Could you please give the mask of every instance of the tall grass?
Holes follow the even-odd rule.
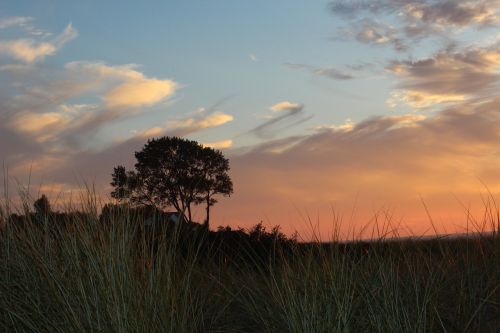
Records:
[[[197,262],[197,249],[194,243],[188,249],[188,254],[181,257],[177,250],[178,242],[177,233],[161,238],[156,249],[147,244],[145,237],[137,239],[140,216],[113,216],[113,222],[103,228],[93,210],[88,214],[73,214],[63,227],[48,219],[41,226],[39,222],[30,221],[24,227],[8,226],[3,230],[0,247],[0,321],[2,328],[11,331],[24,331],[41,332],[45,331],[148,332],[156,331],[189,332],[204,331],[217,316],[216,303],[208,297],[206,284],[201,273],[195,269]]]
[[[180,227],[166,232],[157,229],[153,242],[144,231],[143,217],[124,210],[112,216],[110,223],[102,224],[97,214],[97,201],[90,197],[86,202],[83,215],[73,211],[64,222],[52,220],[50,216],[38,216],[24,212],[31,219],[24,227],[5,223],[0,233],[0,327],[3,331],[36,332],[336,332],[492,332],[500,328],[500,239],[497,234],[459,239],[411,240],[323,244],[318,242],[297,244],[285,250],[277,242],[271,256],[252,255],[253,247],[240,249],[243,260],[235,264],[226,261],[209,241],[209,234],[201,232],[187,239]],[[0,210],[0,219],[7,221],[9,208],[4,205]],[[490,207],[486,216],[492,220],[496,216]]]

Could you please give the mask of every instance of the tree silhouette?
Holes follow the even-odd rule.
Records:
[[[227,196],[233,193],[233,184],[228,174],[229,168],[229,162],[223,155],[221,151],[212,149],[205,146],[201,152],[200,159],[203,165],[204,176],[200,185],[201,193],[198,198],[198,200],[202,199],[206,206],[206,217],[205,224],[207,228],[209,227],[210,213],[210,207],[218,202],[214,197],[215,195],[220,194]]]
[[[208,228],[210,207],[217,202],[214,196],[218,194],[229,195],[233,192],[232,182],[228,174],[229,163],[220,151],[208,147],[204,147],[198,142],[177,137],[161,137],[161,138],[149,140],[141,151],[135,153],[136,160],[135,171],[128,171],[122,166],[114,167],[111,184],[114,188],[111,196],[121,201],[126,200],[137,205],[152,205],[163,210],[168,207],[173,207],[191,221],[192,217],[192,205],[205,203],[207,215],[205,223]]]
[[[35,201],[33,205],[36,213],[40,215],[48,215],[51,211],[51,209],[49,201],[45,194],[41,194],[43,195],[38,199]]]

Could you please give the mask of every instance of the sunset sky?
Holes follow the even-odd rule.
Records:
[[[140,150],[148,138],[170,135],[183,136],[223,150],[230,161],[235,194],[228,198],[221,198],[214,210],[213,224],[248,227],[262,220],[267,225],[280,224],[287,233],[297,229],[307,238],[313,227],[327,239],[336,217],[341,216],[343,233],[362,228],[374,216],[390,221],[403,234],[433,233],[423,202],[425,203],[439,232],[462,232],[467,226],[467,208],[480,222],[488,189],[495,199],[500,193],[500,0],[427,0],[305,1],[301,0],[211,1],[0,1],[0,160],[8,171],[10,196],[15,196],[17,186],[31,183],[33,196],[43,192],[62,203],[86,183],[93,183],[103,196],[109,194],[112,168],[119,163],[133,168],[135,151]]]

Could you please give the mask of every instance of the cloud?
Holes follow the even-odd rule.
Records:
[[[465,228],[466,221],[454,195],[465,201],[478,202],[480,190],[485,190],[478,179],[484,181],[496,196],[500,191],[498,143],[500,139],[500,97],[495,99],[461,103],[429,117],[412,114],[397,116],[377,116],[346,127],[325,128],[313,134],[267,142],[246,153],[230,155],[231,175],[237,189],[229,202],[223,202],[216,213],[218,218],[242,225],[250,225],[263,218],[269,223],[290,226],[297,214],[296,210],[305,207],[311,219],[321,221],[321,232],[329,231],[332,206],[341,213],[351,216],[353,200],[358,197],[353,222],[345,221],[344,227],[361,227],[378,209],[391,205],[417,233],[424,232],[430,226],[419,197],[424,198],[434,216],[444,217],[435,221],[440,226],[445,221],[448,229]]]
[[[38,60],[43,60],[47,56],[55,54],[57,49],[53,44],[46,42],[37,42],[33,40],[27,39],[19,39],[21,40],[5,41],[0,41],[0,54],[8,55],[15,59],[23,61],[27,63],[32,63]]]
[[[352,120],[348,118],[343,124],[339,125],[321,125],[313,127],[312,129],[319,132],[322,131],[329,131],[333,130],[338,131],[350,131],[354,129],[355,124]]]
[[[32,39],[1,40],[0,41],[0,54],[6,55],[20,61],[30,64],[41,61],[46,57],[55,54],[63,45],[77,36],[77,31],[73,28],[71,23],[69,23],[62,33],[50,41],[39,41]],[[16,21],[22,21],[19,17]]]
[[[482,1],[480,0],[473,1],[435,1],[409,2],[403,8],[403,12],[405,16],[412,19],[423,23],[441,26],[461,27],[473,24],[480,27],[500,24],[499,9],[500,2],[493,0]]]
[[[351,28],[343,29],[339,31],[354,31],[351,35],[361,42],[376,45],[391,44],[397,50],[404,51],[409,43],[414,44],[423,38],[437,36],[447,38],[458,30],[468,29],[475,30],[500,26],[500,0],[466,0],[462,1],[440,0],[374,0],[372,1],[334,1],[330,4],[331,12],[351,22]],[[374,16],[395,23],[395,27],[371,21]]]
[[[336,68],[330,67],[316,67],[304,64],[286,63],[283,65],[291,69],[296,69],[307,70],[312,74],[317,76],[321,76],[336,80],[347,80],[354,79],[354,76],[346,73]]]
[[[293,209],[293,204],[310,209],[311,218],[315,218],[316,206],[322,204],[328,208],[320,215],[321,221],[328,221],[331,204],[350,213],[353,199],[359,194],[359,203],[356,207],[357,216],[353,224],[367,222],[360,215],[372,215],[373,211],[389,203],[394,204],[406,217],[405,222],[414,222],[415,232],[425,231],[424,215],[419,196],[423,196],[431,207],[450,207],[446,199],[454,194],[467,200],[476,196],[481,187],[477,179],[483,179],[494,193],[500,193],[498,145],[500,134],[499,98],[465,100],[433,115],[424,116],[413,114],[375,117],[356,123],[348,122],[335,126],[325,126],[312,134],[269,141],[242,154],[228,152],[231,164],[231,176],[235,185],[235,193],[229,201],[222,200],[215,211],[217,221],[230,221],[234,225],[248,226],[267,218],[268,223],[281,224],[292,231],[291,220],[297,213]],[[33,179],[44,179],[71,187],[75,185],[75,175],[82,179],[91,180],[100,188],[106,190],[113,167],[118,164],[133,165],[133,152],[141,148],[147,136],[186,132],[226,124],[231,117],[222,113],[201,111],[195,115],[146,130],[131,138],[99,151],[91,150],[69,150],[57,151],[54,146],[40,145],[26,140],[26,144],[32,144],[12,153],[11,157],[20,154],[24,155],[12,172],[26,175],[33,165]],[[274,104],[278,118],[296,109],[302,115],[304,107],[289,100]],[[0,153],[5,154],[6,142],[20,144],[9,134],[20,135],[14,131],[2,135],[2,126],[8,122],[0,121]],[[59,111],[70,116],[94,107],[66,103]],[[32,160],[29,152],[37,147],[47,149],[42,156]],[[473,63],[478,62],[476,57],[460,55]],[[400,73],[411,73],[403,62]],[[482,59],[480,67],[491,68],[487,61]],[[327,231],[326,223],[320,227]],[[214,143],[223,146],[225,141]],[[442,210],[443,215],[451,212]],[[485,59],[496,59],[489,56]]]
[[[368,13],[373,14],[395,14],[402,17],[403,20],[408,20],[412,23],[426,23],[432,25],[460,27],[469,25],[486,26],[499,24],[499,8],[500,2],[497,0],[467,0],[461,1],[439,0],[421,0],[417,1],[407,0],[374,0],[365,2],[355,1],[334,1],[329,5],[333,13],[350,18]]]
[[[400,104],[405,104],[411,107],[416,108],[428,108],[435,105],[440,105],[444,103],[450,103],[461,102],[465,100],[465,95],[455,94],[434,94],[426,92],[420,91],[406,90],[396,90],[391,93],[391,96],[387,100],[387,105],[393,108]]]
[[[347,74],[341,72],[334,68],[318,68],[313,71],[314,74],[320,76],[324,76],[332,79],[339,80],[349,80],[355,78],[351,75]]]
[[[68,42],[72,40],[78,36],[78,32],[74,29],[71,22],[66,26],[66,27],[62,33],[54,38],[52,42],[55,46],[56,48],[60,48],[61,47]]]
[[[70,118],[64,114],[56,112],[51,112],[39,114],[30,112],[17,113],[12,119],[10,123],[11,127],[16,130],[27,134],[31,136],[37,136],[37,141],[41,142],[53,137],[54,134],[69,125]]]
[[[33,21],[34,21],[33,17],[19,16],[12,16],[0,18],[0,29],[15,28],[21,28],[25,32],[33,36],[42,37],[49,37],[53,34],[46,31],[38,28],[33,25]]]
[[[137,80],[132,80],[122,84],[114,88],[105,94],[104,99],[108,107],[134,107],[148,105],[152,105],[157,103],[172,95],[177,88],[175,83],[169,80],[149,79],[141,79]]]
[[[194,117],[189,117],[187,118],[169,121],[167,124],[167,132],[170,135],[181,136],[185,136],[193,133],[199,131],[206,129],[220,126],[234,120],[233,116],[225,113],[217,111],[207,115],[206,116],[205,112],[199,113]]]
[[[34,20],[33,19],[32,17],[14,16],[10,16],[12,17],[8,17],[0,18],[0,29],[4,29],[6,28],[20,26],[24,26],[28,23]]]
[[[283,101],[275,104],[269,108],[274,113],[278,113],[279,115],[273,117],[261,124],[257,126],[248,132],[257,136],[261,138],[265,138],[269,139],[275,136],[277,131],[279,131],[309,120],[313,116],[307,116],[300,119],[294,122],[290,123],[290,120],[292,120],[303,114],[304,106],[303,104],[292,103],[287,101]],[[276,127],[276,125],[285,123],[284,127]]]
[[[9,123],[17,130],[23,132],[40,141],[45,141],[53,139],[61,144],[73,147],[85,142],[92,135],[113,122],[136,115],[139,111],[143,112],[174,95],[179,86],[174,80],[152,78],[137,70],[137,65],[128,65],[114,66],[99,62],[69,62],[61,69],[34,68],[24,69],[12,68],[8,70],[13,79],[10,89],[20,90],[16,95],[12,94],[0,102],[0,106],[4,105],[3,113],[11,113]],[[67,102],[74,98],[87,98],[94,102],[90,104],[72,104]],[[36,125],[31,125],[37,122],[37,115],[43,120]],[[33,126],[37,126],[39,131],[31,130]]]
[[[0,81],[0,163],[6,163],[14,177],[30,171],[25,166],[35,165],[39,176],[42,172],[51,173],[50,167],[55,167],[49,162],[57,160],[60,167],[71,165],[72,159],[79,160],[80,156],[97,156],[103,147],[117,146],[104,136],[104,140],[96,139],[111,125],[118,121],[136,116],[138,112],[147,112],[153,107],[173,96],[179,87],[178,83],[172,80],[146,76],[135,64],[117,65],[109,65],[103,62],[69,62],[62,66],[46,66],[41,63],[44,57],[55,53],[66,43],[76,37],[77,33],[70,23],[59,35],[49,39],[47,34],[33,38],[21,38],[8,41],[0,40],[0,55],[8,55],[20,61],[19,63],[7,63],[0,66],[0,70],[5,79]],[[32,19],[14,18],[0,21],[3,27],[22,26],[24,33],[33,35],[35,31],[27,26]],[[137,146],[137,142],[142,142],[143,138],[134,136],[124,149]],[[142,133],[142,137],[150,136],[159,133],[159,129],[151,129]],[[101,147],[92,147],[97,140],[101,140]],[[202,122],[198,126],[208,126]],[[57,173],[52,175],[57,178]]]
[[[225,149],[230,148],[233,144],[233,140],[229,139],[225,140],[207,143],[203,143],[203,146],[212,148],[217,149]]]
[[[393,61],[387,69],[401,80],[388,102],[391,106],[400,103],[405,103],[415,107],[428,107],[438,103],[463,101],[468,98],[495,95],[498,89],[500,62],[500,48],[496,45],[491,46],[471,48],[461,51],[457,51],[452,48],[439,51],[430,57],[417,60]]]
[[[6,123],[0,121],[0,163],[5,163],[8,165],[11,163],[15,164],[27,156],[35,154],[42,150],[41,145],[30,137],[17,132],[17,131],[8,127]]]
[[[9,174],[13,176],[17,177],[21,175],[24,176],[30,173],[41,177],[37,179],[42,179],[44,174],[50,173],[54,170],[62,170],[72,161],[65,156],[60,154],[49,154],[45,153],[47,154],[40,155],[27,159],[25,159],[19,163],[18,163],[11,169]]]
[[[299,111],[303,109],[303,105],[302,104],[287,102],[289,101],[285,101],[277,103],[270,107],[270,110],[274,112],[279,112],[287,110],[290,111],[298,110]]]
[[[154,137],[159,137],[165,132],[165,128],[157,126],[154,127],[150,128],[149,128],[138,133],[133,137],[137,138],[146,139]]]
[[[179,87],[177,83],[171,80],[153,78],[149,77],[138,71],[136,65],[110,66],[100,62],[71,62],[65,66],[68,70],[85,76],[96,85],[102,85],[108,82],[113,83],[120,79],[121,83],[115,85],[104,93],[103,99],[107,107],[114,108],[149,106],[156,104],[172,96]]]
[[[169,121],[163,126],[156,126],[140,131],[134,131],[135,133],[133,137],[135,139],[145,139],[167,135],[172,136],[185,136],[203,130],[220,126],[232,121],[235,118],[231,115],[216,111],[209,114],[207,114],[206,109],[200,108],[194,115],[194,117],[188,117]],[[226,140],[213,143],[214,145],[219,144],[227,144],[230,140]]]
[[[400,36],[398,38],[398,33],[395,27],[382,23],[377,22],[370,19],[362,19],[348,28],[339,29],[339,33],[343,36],[349,38],[353,37],[358,41],[367,44],[376,45],[384,45],[388,44],[393,46],[394,50],[399,51],[406,51],[408,47]]]

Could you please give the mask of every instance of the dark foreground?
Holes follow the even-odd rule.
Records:
[[[276,229],[268,232],[259,225],[249,231],[224,229],[212,233],[199,225],[184,223],[165,223],[160,220],[147,223],[134,213],[120,212],[104,219],[92,213],[29,217],[22,221],[5,223],[0,233],[0,330],[8,332],[328,332],[496,332],[500,326],[500,237],[495,235],[468,239],[383,241],[368,243],[301,244],[287,238]]]

